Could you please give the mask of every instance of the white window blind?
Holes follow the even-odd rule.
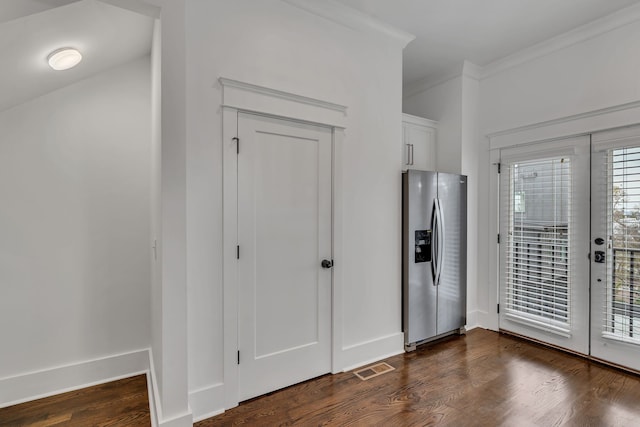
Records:
[[[607,258],[607,282],[605,299],[605,305],[602,309],[603,327],[603,334],[609,338],[640,343],[640,147],[608,149],[606,163],[608,180],[607,215],[608,233]]]
[[[570,309],[571,263],[570,255],[571,231],[571,162],[569,157],[508,162],[501,191],[506,191],[502,200],[507,202],[506,211],[508,223],[506,241],[505,290],[506,314],[515,317],[518,321],[528,323],[534,326],[547,325],[549,330],[568,331],[571,317]]]

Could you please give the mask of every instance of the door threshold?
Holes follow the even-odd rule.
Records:
[[[557,350],[579,357],[588,361],[593,362],[632,374],[640,377],[640,371],[638,370],[601,359],[563,347],[555,345],[520,334],[499,328],[499,333],[517,338],[549,348]]]

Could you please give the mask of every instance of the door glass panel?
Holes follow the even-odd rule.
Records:
[[[588,257],[590,228],[590,184],[590,137],[579,136],[563,139],[501,149],[500,206],[500,298],[499,313],[500,329],[583,354],[589,352],[589,261]]]
[[[516,162],[508,165],[508,186],[509,190],[508,229],[506,255],[506,313],[533,325],[545,325],[545,329],[565,334],[570,330],[571,308],[570,300],[571,272],[570,247],[571,239],[571,162],[569,158],[555,158]]]
[[[605,292],[605,305],[600,314],[603,323],[602,332],[607,338],[640,343],[640,147],[609,150],[607,158],[608,174],[608,195],[607,224],[609,240],[606,253],[607,277]]]

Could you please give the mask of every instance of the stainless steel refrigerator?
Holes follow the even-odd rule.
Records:
[[[403,265],[402,272],[403,294],[403,327],[405,338],[405,349],[410,352],[418,344],[453,333],[463,333],[466,322],[467,198],[467,177],[462,175],[414,170],[403,172]]]

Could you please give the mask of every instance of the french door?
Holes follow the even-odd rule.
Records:
[[[591,285],[591,356],[640,371],[640,131],[636,128],[623,129],[593,135],[592,154],[592,229],[591,250],[592,254]]]
[[[501,284],[499,312],[501,329],[523,335],[583,354],[588,354],[589,336],[589,137],[582,137],[501,150],[500,212]]]
[[[501,256],[500,328],[512,332],[629,368],[640,370],[640,128],[627,128],[580,137],[501,150],[500,212]]]

